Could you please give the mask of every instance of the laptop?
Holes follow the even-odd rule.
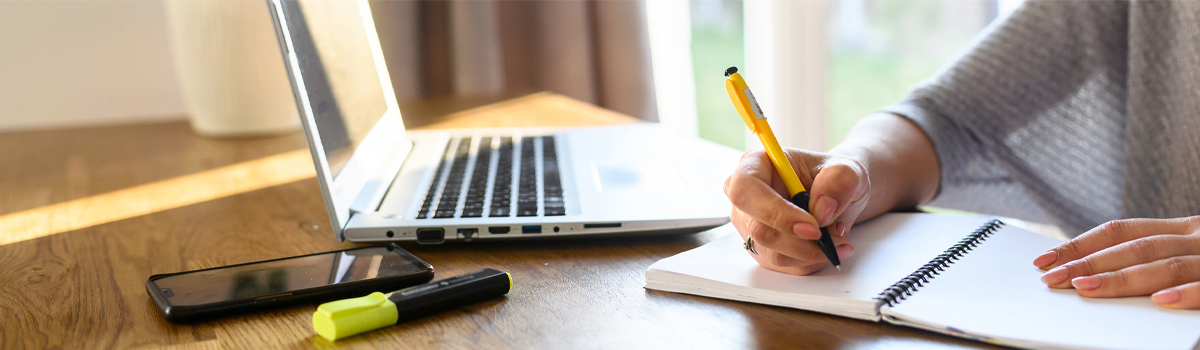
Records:
[[[729,222],[730,206],[720,187],[739,159],[739,151],[695,138],[676,138],[654,123],[573,129],[527,128],[460,129],[431,132],[406,131],[390,81],[367,1],[327,1],[267,0],[336,238],[358,242],[385,241],[415,241],[424,245],[447,242],[587,236],[671,234],[703,231]]]

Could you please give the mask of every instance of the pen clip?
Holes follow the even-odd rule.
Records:
[[[725,86],[730,99],[735,102],[734,104],[743,120],[752,133],[758,132],[755,120],[757,116],[755,108],[746,94],[749,90],[747,85],[739,73],[736,72],[729,75],[725,81]]]

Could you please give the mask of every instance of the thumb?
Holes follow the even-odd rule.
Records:
[[[812,199],[810,203],[811,213],[822,227],[830,224],[856,202],[862,200],[867,192],[869,185],[866,181],[866,176],[856,164],[830,159],[834,162],[822,167],[815,176],[811,190]]]

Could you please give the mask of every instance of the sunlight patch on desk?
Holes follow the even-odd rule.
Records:
[[[202,172],[79,199],[0,216],[0,245],[4,245],[176,208],[314,177],[315,171],[309,151],[304,149],[231,165]]]

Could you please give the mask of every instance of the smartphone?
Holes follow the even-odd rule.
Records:
[[[191,271],[150,276],[146,283],[147,292],[156,304],[164,318],[173,322],[190,322],[269,308],[302,303],[317,303],[366,295],[376,291],[387,292],[429,282],[435,276],[433,267],[392,242],[386,245],[366,247]]]

